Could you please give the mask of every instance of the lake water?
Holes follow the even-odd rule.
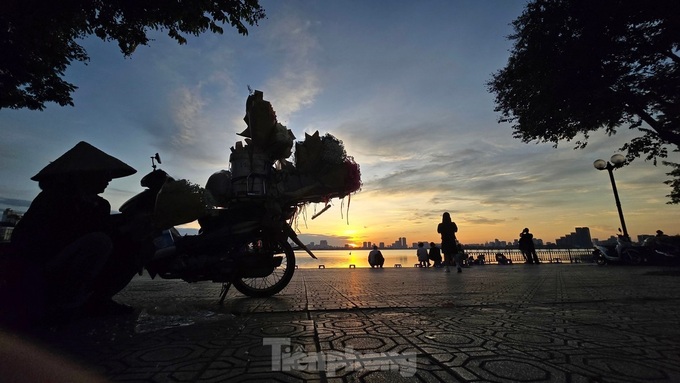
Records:
[[[347,268],[352,264],[359,268],[369,268],[368,259],[369,250],[358,249],[360,250],[312,250],[318,259],[313,259],[303,250],[296,250],[296,263],[299,268],[318,268],[321,264],[326,268]],[[413,267],[413,264],[417,263],[416,249],[380,249],[385,259],[384,267],[394,267],[394,264],[402,264],[403,267]]]
[[[351,264],[358,268],[369,268],[367,257],[370,250],[366,249],[342,250],[311,250],[319,259],[313,259],[302,249],[295,251],[298,268],[319,268],[320,264],[327,268],[349,268]],[[592,249],[536,249],[541,262],[550,262],[559,260],[568,264],[573,258],[585,262],[590,261]],[[386,261],[384,267],[392,267],[396,264],[400,264],[404,267],[413,267],[417,262],[416,249],[380,249]],[[523,263],[523,258],[518,249],[486,249],[482,250],[468,249],[466,253],[476,258],[478,254],[485,254],[487,262],[495,263],[495,253],[501,252],[515,263]]]

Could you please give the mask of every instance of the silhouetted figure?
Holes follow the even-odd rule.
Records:
[[[368,258],[368,262],[372,269],[373,268],[378,267],[382,269],[385,261],[384,257],[376,245],[373,245],[373,249],[369,252]]]
[[[433,260],[433,266],[438,268],[442,266],[442,259],[440,247],[439,249],[434,242],[431,242],[428,257],[432,262]]]
[[[527,236],[524,235],[524,231],[522,231],[519,235],[518,246],[521,253],[524,259],[527,264],[533,263],[532,258],[530,254],[530,245],[527,243],[532,239]],[[528,231],[528,229],[523,229]]]
[[[36,282],[30,286],[25,285],[16,293],[35,299],[33,311],[26,315],[28,320],[70,314],[85,306],[90,314],[103,314],[129,312],[131,308],[114,303],[110,298],[127,285],[139,267],[134,258],[134,246],[119,233],[110,213],[111,209],[109,202],[98,195],[103,192],[112,179],[134,174],[136,170],[117,159],[84,142],[80,143],[43,169],[31,179],[39,182],[41,190],[13,231],[11,242],[31,275],[26,277]]]
[[[417,249],[417,257],[419,262],[419,266],[422,267],[428,267],[429,265],[429,261],[428,259],[429,257],[427,249],[424,248],[424,243],[419,241]]]
[[[528,228],[524,228],[520,236],[519,243],[519,247],[526,260],[526,263],[531,264],[539,264],[540,261],[537,255],[533,241],[533,235],[530,233]]]
[[[449,213],[445,212],[442,216],[442,222],[438,225],[437,232],[441,234],[442,243],[441,244],[444,255],[446,270],[446,272],[450,272],[449,266],[453,263],[454,256],[458,251],[456,238],[456,234],[458,230],[457,225],[452,221]],[[457,264],[458,272],[462,271],[460,262]]]
[[[512,264],[512,261],[507,258],[504,254],[500,253],[496,253],[495,256],[496,260],[499,265],[507,265]]]
[[[456,252],[454,255],[454,260],[456,263],[458,268],[458,272],[462,272],[462,268],[464,265],[467,259],[464,249],[462,245],[459,241],[456,241]]]

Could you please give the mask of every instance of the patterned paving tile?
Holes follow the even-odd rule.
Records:
[[[35,329],[29,334],[58,353],[85,365],[114,382],[344,382],[591,382],[680,382],[680,294],[677,275],[654,267],[599,267],[588,264],[569,265],[543,265],[539,268],[482,266],[465,269],[462,274],[408,268],[384,270],[378,274],[364,269],[297,270],[289,286],[275,297],[252,299],[230,290],[224,303],[219,305],[220,284],[171,281],[136,278],[116,299],[139,309],[133,317],[82,318],[74,322]]]

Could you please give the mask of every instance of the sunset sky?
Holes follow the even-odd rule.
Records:
[[[609,159],[632,135],[625,126],[613,137],[595,134],[585,150],[574,150],[572,144],[523,143],[513,138],[510,126],[499,124],[492,97],[485,85],[493,73],[502,68],[509,58],[511,23],[522,11],[526,1],[501,0],[381,1],[261,1],[268,15],[244,37],[227,28],[224,35],[191,36],[183,47],[161,33],[155,33],[150,46],[141,47],[127,60],[114,44],[92,38],[83,42],[91,58],[89,65],[72,64],[66,78],[80,88],[74,94],[75,107],[48,106],[44,111],[0,110],[0,207],[24,211],[40,190],[31,177],[82,139],[138,169],[138,174],[112,182],[104,195],[115,209],[140,190],[139,179],[151,169],[150,156],[159,151],[168,174],[204,185],[211,173],[229,167],[229,149],[239,138],[248,86],[263,91],[265,99],[271,102],[280,121],[302,141],[305,132],[331,133],[344,142],[346,150],[361,165],[363,190],[342,201],[333,201],[334,206],[314,221],[310,217],[323,206],[309,205],[296,224],[305,242],[327,239],[333,246],[366,241],[391,243],[403,235],[409,241],[439,241],[435,228],[446,210],[459,226],[459,239],[464,243],[516,239],[522,228],[529,227],[536,237],[551,242],[581,226],[590,227],[592,236],[603,239],[615,234],[620,225],[607,172],[598,172],[591,163],[598,158]],[[680,234],[679,206],[666,204],[670,188],[662,183],[670,169],[640,160],[614,172],[627,224],[632,237],[661,229],[670,234]],[[676,152],[670,160],[680,162]]]

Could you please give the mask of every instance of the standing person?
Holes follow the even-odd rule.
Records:
[[[132,244],[123,237],[111,217],[111,208],[109,202],[100,196],[113,178],[119,178],[134,174],[137,170],[85,142],[81,142],[44,168],[31,179],[39,182],[40,192],[13,231],[11,241],[21,259],[28,263],[37,283],[21,293],[37,297],[33,314],[38,318],[52,319],[82,309],[92,314],[115,314],[132,312],[132,308],[114,302],[111,297],[126,286],[138,270]]]
[[[524,234],[527,233],[529,229],[525,228],[519,235],[518,247],[524,259],[525,259],[525,263],[529,264],[533,263],[532,258],[530,252],[530,244],[527,242],[532,242],[531,238]]]
[[[528,228],[524,228],[520,236],[520,248],[523,242],[526,247],[526,253],[527,263],[532,264],[532,263],[539,264],[541,263],[537,255],[533,241],[533,234],[530,233]]]
[[[427,249],[424,248],[424,243],[419,241],[417,251],[417,257],[419,262],[419,266],[422,267],[429,267],[429,265],[428,254]]]
[[[371,268],[380,267],[378,268],[383,268],[384,262],[385,262],[384,257],[380,251],[378,249],[377,245],[372,245],[372,249],[369,253],[368,258],[368,262],[371,267]]]
[[[438,248],[434,242],[431,242],[428,256],[430,260],[432,260],[434,264],[434,267],[438,268],[442,266],[442,258],[440,249]]]
[[[456,238],[456,234],[458,230],[457,225],[452,221],[449,213],[445,212],[442,216],[442,222],[438,224],[437,232],[441,234],[442,243],[441,244],[446,266],[446,272],[450,272],[449,267],[453,261],[453,257],[458,251]],[[459,274],[462,271],[460,262],[457,266]]]

